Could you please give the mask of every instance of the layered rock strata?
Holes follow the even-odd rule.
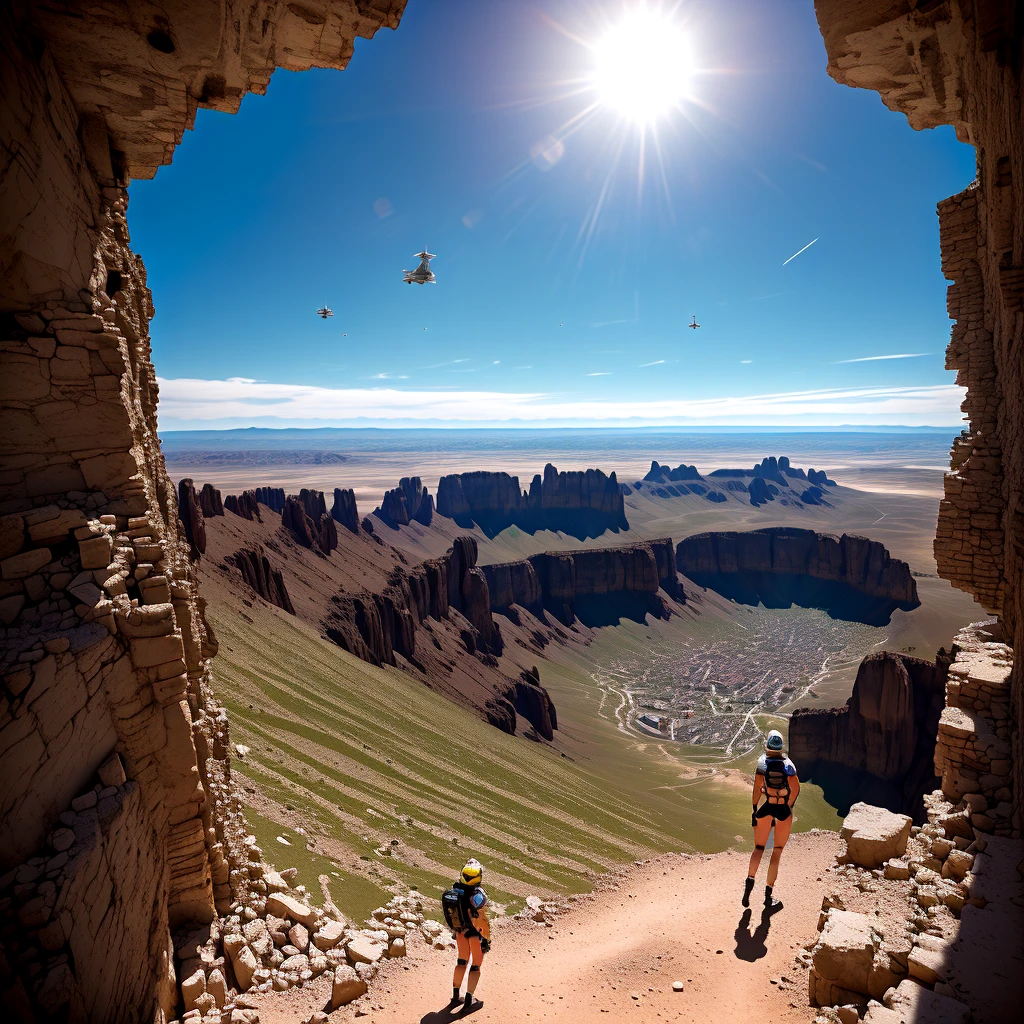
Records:
[[[673,562],[673,548],[671,538],[613,548],[540,553],[525,560],[482,566],[489,590],[492,609],[506,614],[516,605],[539,615],[549,612],[564,624],[570,624],[577,618],[589,625],[611,624],[623,616],[642,619],[647,613],[666,618],[669,611],[657,592],[662,589],[673,599],[682,599],[682,592]]]
[[[450,475],[440,478],[437,491],[437,512],[467,529],[477,524],[490,537],[512,525],[528,532],[543,530],[561,531],[581,539],[598,536],[607,530],[628,530],[623,499],[615,473],[607,477],[601,470],[591,469],[584,472],[559,472],[550,464],[546,464],[543,474],[534,477],[527,492],[520,489],[519,478],[505,473],[477,472]]]
[[[803,529],[779,527],[753,531],[706,533],[685,538],[676,550],[676,567],[685,577],[741,603],[779,607],[800,606],[824,608],[834,617],[885,625],[895,609],[909,610],[919,605],[915,581],[906,562],[892,558],[882,544],[860,537],[843,534],[840,538]]]
[[[970,425],[954,442],[936,534],[935,553],[939,574],[975,597],[988,612],[999,616],[1008,644],[1024,639],[1024,513],[1019,509],[1024,482],[1024,365],[1018,355],[1024,346],[1024,150],[1022,123],[1024,50],[1019,5],[995,0],[946,0],[942,3],[896,4],[882,0],[853,5],[837,0],[816,0],[816,10],[829,58],[828,71],[840,83],[878,91],[887,107],[903,112],[916,130],[952,124],[959,139],[977,148],[977,178],[968,188],[938,205],[943,274],[948,278],[947,309],[954,320],[946,367],[957,371],[957,382],[967,388],[963,408]],[[1019,666],[1010,675],[1015,820],[1019,828],[1024,812],[1024,689]]]
[[[803,777],[822,786],[829,802],[843,810],[859,799],[913,816],[919,823],[925,819],[923,796],[934,789],[937,782],[934,769],[936,734],[943,703],[950,658],[941,651],[936,663],[886,651],[864,658],[859,668],[851,697],[843,708],[824,710],[799,709],[790,717],[789,750]]]
[[[247,91],[263,92],[275,67],[344,66],[356,37],[397,22],[403,0],[330,0],[310,11],[296,4],[175,0],[141,11],[14,1],[0,8],[0,134],[9,159],[0,166],[3,385],[0,389],[0,453],[3,459],[0,568],[5,714],[0,731],[5,780],[0,869],[39,879],[39,905],[26,914],[0,980],[0,1004],[39,1018],[126,1022],[161,1019],[176,1005],[170,929],[230,909],[232,884],[246,860],[230,783],[226,719],[212,695],[209,663],[216,647],[205,621],[174,488],[166,473],[156,430],[157,389],[147,326],[154,312],[142,262],[130,249],[126,217],[127,183],[166,164],[200,105],[234,112]],[[126,777],[110,795],[96,795],[94,778],[116,752]]]

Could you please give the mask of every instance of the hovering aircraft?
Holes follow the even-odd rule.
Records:
[[[692,322],[687,326],[692,329],[697,329],[702,326],[696,321],[696,316],[692,316]]]
[[[436,278],[429,265],[429,261],[436,256],[426,251],[423,251],[414,255],[421,261],[415,271],[403,270],[403,281],[410,284],[416,283],[421,285],[427,283],[436,283]]]
[[[316,311],[321,318],[326,319],[333,316],[333,311],[326,305]]]

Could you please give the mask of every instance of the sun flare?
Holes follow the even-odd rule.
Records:
[[[682,28],[663,12],[643,6],[631,10],[594,45],[594,81],[601,103],[634,123],[645,125],[658,120],[677,107],[687,94],[690,70],[688,39]]]

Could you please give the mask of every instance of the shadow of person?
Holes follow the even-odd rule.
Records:
[[[734,936],[736,945],[735,954],[737,958],[750,962],[754,962],[766,956],[767,952],[766,941],[775,909],[764,906],[757,928],[752,933],[749,928],[752,916],[752,912],[749,908],[744,911],[737,926]]]
[[[453,1005],[449,1004],[440,1010],[429,1012],[421,1018],[420,1024],[451,1024],[461,1018],[469,1015],[482,1005],[482,1003],[477,1004],[467,1012],[464,1009],[464,1005],[461,1001]]]

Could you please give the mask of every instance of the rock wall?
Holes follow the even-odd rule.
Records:
[[[794,603],[804,606],[825,608],[833,616],[884,625],[895,608],[909,610],[919,605],[916,584],[906,563],[892,558],[882,544],[859,537],[844,534],[838,538],[809,530],[779,527],[753,531],[705,533],[685,538],[676,550],[676,566],[683,575],[734,600],[752,604],[763,603],[769,607],[788,607]]]
[[[334,492],[334,503],[331,510],[332,519],[353,533],[359,533],[359,519],[354,490],[337,488]]]
[[[955,0],[917,5],[876,0],[851,5],[841,0],[816,0],[816,10],[829,58],[829,72],[838,82],[878,91],[887,107],[905,113],[912,127],[922,130],[946,123],[977,150],[977,179],[965,191],[938,204],[943,273],[951,280],[946,307],[954,321],[946,364],[968,390],[963,407],[970,425],[954,443],[936,535],[935,552],[940,574],[1001,618],[1004,636],[1014,647],[1024,634],[1024,514],[1020,506],[1024,477],[1024,273],[1024,137],[1022,130],[1024,23],[1018,4],[1001,0]],[[1014,668],[1010,681],[1015,820],[1019,828],[1024,813],[1024,689],[1021,668]]]
[[[437,511],[465,528],[477,525],[491,536],[512,525],[529,532],[544,530],[561,531],[582,539],[599,536],[607,530],[628,530],[623,499],[615,473],[607,476],[600,470],[591,469],[584,472],[559,472],[550,464],[546,464],[543,475],[534,476],[528,492],[520,490],[519,479],[506,473],[476,472],[449,475],[440,479],[437,491]]]
[[[664,618],[668,611],[657,593],[661,588],[673,598],[682,598],[682,592],[673,563],[673,548],[671,538],[613,548],[540,553],[525,560],[483,566],[493,610],[507,613],[514,604],[541,616],[547,610],[566,625],[578,617],[587,624],[607,624],[624,615],[644,617],[649,612]]]
[[[912,815],[919,822],[925,821],[924,794],[932,791],[936,784],[934,765],[936,731],[944,704],[945,683],[950,661],[943,651],[935,663],[896,653],[880,652],[861,661],[851,697],[843,708],[825,710],[797,709],[790,718],[789,750],[803,777],[822,785],[828,800],[843,810],[858,800],[869,800],[893,811]]]
[[[177,1001],[169,930],[228,909],[244,833],[230,785],[226,718],[211,693],[210,660],[217,648],[205,621],[186,539],[156,433],[157,388],[147,329],[154,310],[141,259],[131,251],[126,221],[127,183],[166,164],[200,105],[234,112],[247,91],[263,92],[275,67],[344,66],[356,37],[397,22],[404,0],[330,0],[311,9],[299,4],[179,0],[139,9],[13,1],[0,7],[0,133],[6,158],[0,160],[0,344],[5,372],[0,376],[0,618],[3,628],[1,747],[5,773],[0,869],[37,886],[0,976],[0,1001],[25,1019],[161,1020]],[[102,780],[114,752],[126,777],[117,785]]]
[[[408,525],[414,521],[429,526],[432,521],[434,509],[434,501],[419,477],[407,478],[400,479],[399,487],[385,493],[381,506],[374,510],[374,515],[393,528]]]
[[[244,582],[263,599],[291,614],[295,614],[283,577],[282,571],[273,567],[262,548],[241,549],[234,554],[230,560],[240,572]]]

